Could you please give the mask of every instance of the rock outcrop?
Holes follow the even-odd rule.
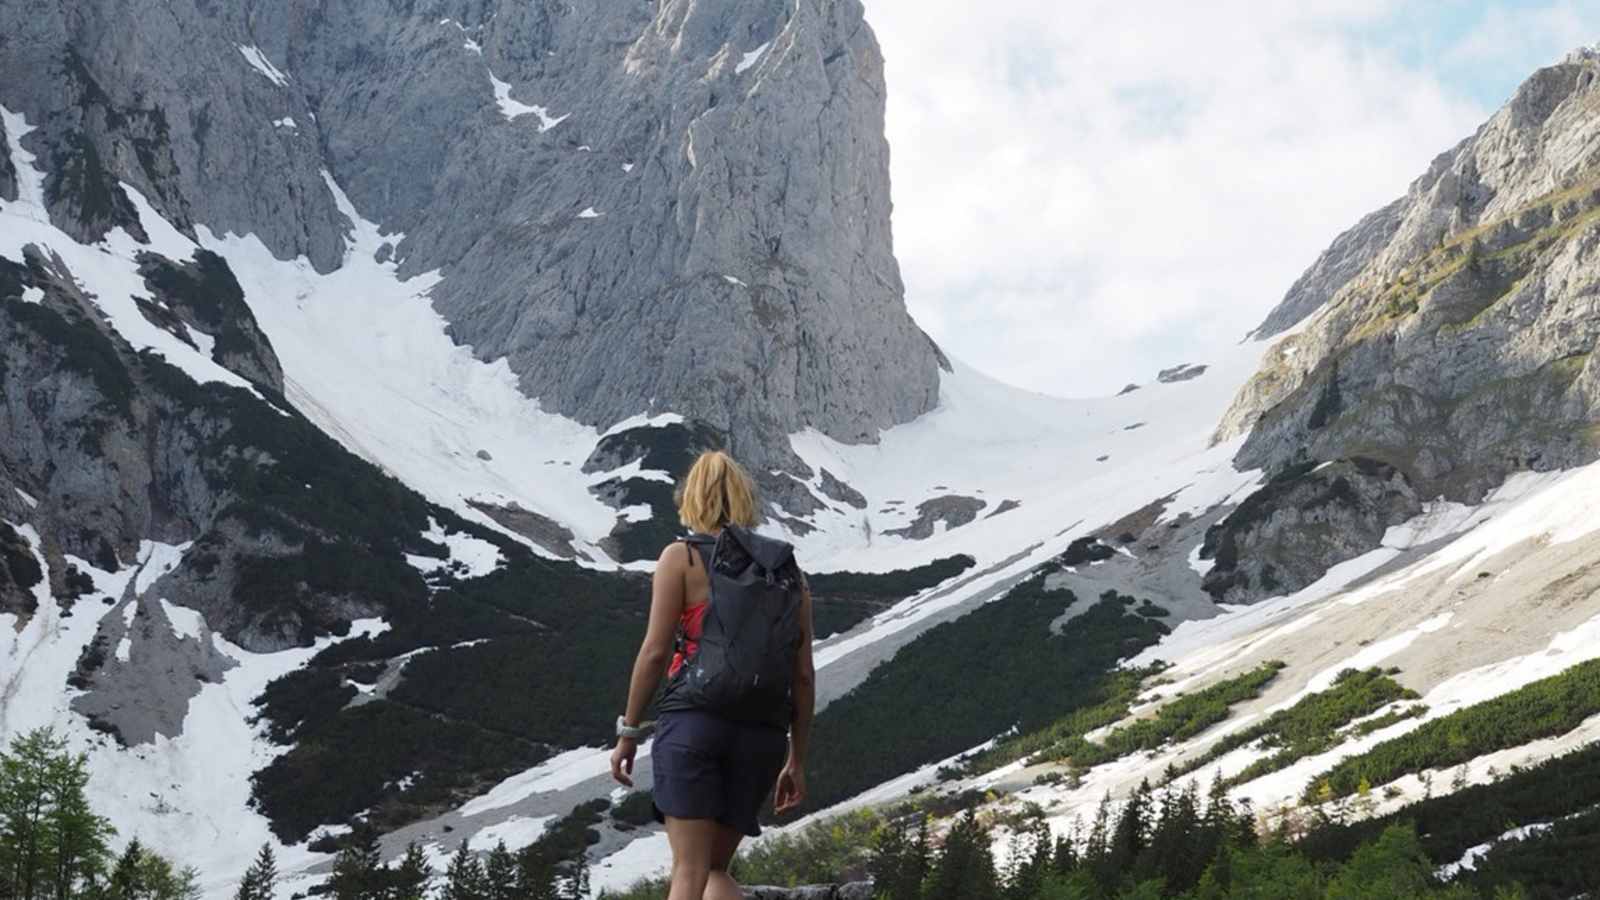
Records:
[[[1329,567],[1379,545],[1389,525],[1420,513],[1422,504],[1404,475],[1391,466],[1369,459],[1358,458],[1314,466],[1307,464],[1287,470],[1247,498],[1223,520],[1207,530],[1199,557],[1215,562],[1204,578],[1204,588],[1217,602],[1236,603],[1264,596],[1292,593],[1316,581]]]

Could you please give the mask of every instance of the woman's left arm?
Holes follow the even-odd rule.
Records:
[[[652,598],[647,630],[633,667],[623,724],[630,726],[639,725],[671,657],[675,631],[684,606],[683,565],[680,555],[671,552],[679,545],[675,543],[667,546],[658,559],[652,582]],[[631,774],[638,741],[634,738],[619,737],[611,760],[613,777],[622,784],[632,786]]]

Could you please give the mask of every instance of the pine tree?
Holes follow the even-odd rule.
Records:
[[[580,850],[576,858],[571,864],[572,870],[567,880],[564,895],[565,900],[588,900],[590,891],[590,869],[585,851]]]
[[[487,888],[483,869],[478,859],[468,848],[467,842],[463,840],[448,866],[445,883],[440,893],[439,900],[487,900]]]
[[[432,871],[421,848],[413,841],[408,846],[405,854],[390,878],[387,893],[388,900],[425,900],[432,876]]]
[[[336,858],[329,886],[336,900],[381,900],[385,892],[387,871],[382,864],[381,853],[377,832],[369,823],[361,822],[351,833],[349,842],[341,850]]]
[[[1078,853],[1080,821],[1075,818],[1066,835],[1056,841],[1052,863],[1052,871],[1058,875],[1067,875],[1080,870],[1080,861]]]
[[[275,894],[277,875],[275,856],[271,845],[268,841],[262,845],[254,861],[242,877],[240,885],[235,895],[235,900],[271,900]]]
[[[1027,851],[1023,852],[1021,848],[1022,842],[1016,842],[1006,883],[1005,895],[1010,900],[1034,900],[1051,871],[1055,842],[1048,823],[1040,819],[1028,832]]]
[[[946,837],[943,849],[932,871],[927,890],[924,895],[925,900],[998,900],[994,861],[989,846],[988,835],[976,819],[975,811],[969,809],[954,825]]]
[[[140,864],[143,856],[143,848],[136,836],[128,843],[111,874],[108,893],[110,900],[141,900],[145,892],[143,881],[144,873]]]
[[[1143,780],[1124,806],[1112,832],[1106,871],[1109,879],[1101,883],[1109,889],[1124,876],[1133,871],[1148,842],[1149,823],[1148,819],[1152,804],[1152,790],[1148,780]]]
[[[545,841],[537,841],[519,850],[514,856],[515,870],[514,891],[519,900],[562,900],[563,893],[558,861],[552,856],[557,851],[555,846]]]
[[[1111,803],[1110,796],[1108,792],[1102,798],[1080,856],[1080,866],[1093,872],[1098,871],[1105,863],[1109,846]]]
[[[158,854],[147,849],[141,849],[137,864],[137,894],[147,900],[180,900],[185,887],[180,883],[179,875],[170,861]]]
[[[868,868],[878,895],[886,900],[903,900],[896,892],[901,869],[905,865],[910,843],[904,820],[891,822],[874,838],[872,855]]]
[[[201,889],[199,880],[200,876],[198,869],[191,865],[180,870],[177,877],[175,894],[176,900],[201,900],[203,893]],[[270,892],[264,895],[268,900],[272,897]]]
[[[1192,783],[1182,789],[1167,792],[1161,805],[1161,812],[1152,834],[1148,855],[1149,863],[1142,877],[1163,877],[1170,892],[1187,891],[1195,886],[1203,873],[1204,865],[1210,854],[1205,845],[1211,842],[1202,827],[1197,791]]]
[[[517,862],[502,840],[490,852],[484,867],[486,895],[487,900],[518,900],[517,894],[518,870]]]

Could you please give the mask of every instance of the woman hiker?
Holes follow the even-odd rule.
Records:
[[[813,626],[811,596],[788,544],[753,533],[757,512],[755,484],[745,470],[724,451],[700,454],[676,492],[680,521],[692,534],[663,548],[654,571],[648,628],[633,667],[626,709],[617,722],[618,740],[611,758],[613,778],[629,787],[639,739],[649,731],[642,719],[665,670],[668,679],[652,744],[654,811],[666,829],[673,857],[669,900],[741,900],[742,892],[727,870],[742,837],[759,835],[758,813],[770,793],[778,815],[797,808],[805,797],[805,763],[814,708]]]

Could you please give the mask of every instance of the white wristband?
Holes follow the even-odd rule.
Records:
[[[616,733],[618,737],[636,739],[643,738],[649,734],[655,723],[651,721],[642,722],[637,726],[629,726],[625,724],[625,716],[619,715],[616,721]]]

